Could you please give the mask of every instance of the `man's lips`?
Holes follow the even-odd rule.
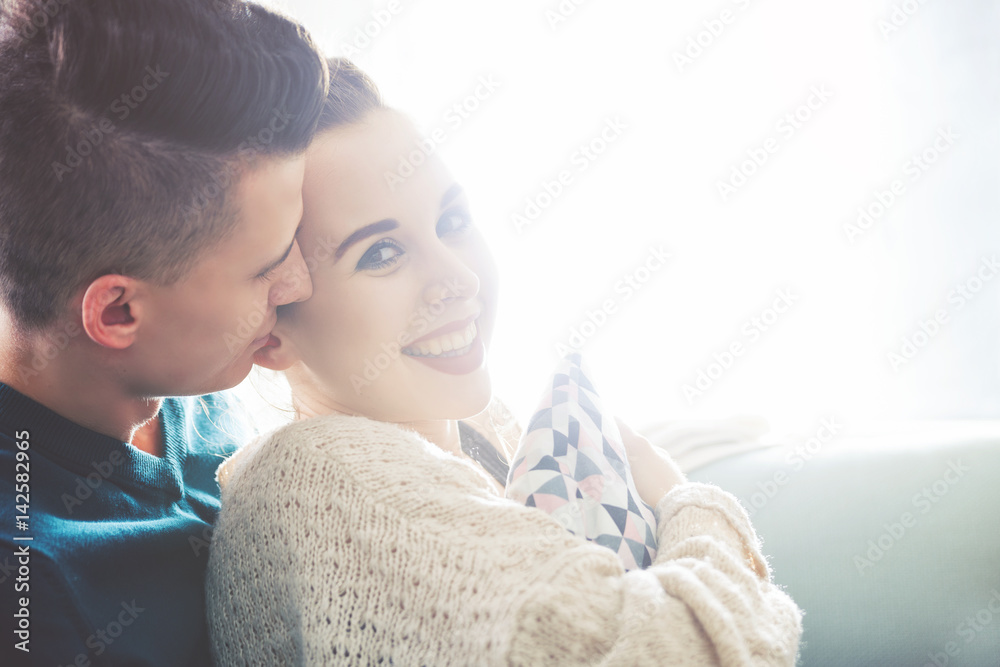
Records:
[[[273,347],[277,345],[278,341],[272,334],[268,333],[268,334],[254,340],[251,345],[251,348],[256,349],[260,349],[268,347]]]
[[[261,336],[255,339],[250,343],[249,347],[255,350],[264,347],[269,347],[277,344],[277,340],[272,336],[272,332],[277,323],[277,318],[267,327],[266,332]]]

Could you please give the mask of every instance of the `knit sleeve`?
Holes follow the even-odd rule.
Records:
[[[774,586],[746,515],[734,497],[712,486],[687,483],[672,490],[656,507],[660,549],[652,567],[622,574],[597,552],[590,558],[579,548],[571,555],[550,554],[552,580],[539,584],[528,602],[521,608],[512,641],[511,664],[527,665],[544,655],[556,655],[564,664],[633,665],[795,665],[801,631],[801,613],[789,597]],[[552,637],[562,638],[556,648]]]
[[[546,513],[497,497],[483,471],[400,429],[357,417],[291,428],[270,441],[233,475],[223,492],[223,508],[214,535],[207,583],[210,627],[217,664],[270,664],[599,665],[794,665],[801,628],[800,613],[792,601],[771,583],[753,531],[735,499],[714,487],[689,483],[673,490],[656,506],[660,549],[652,567],[626,573],[614,552],[570,534]],[[749,563],[760,563],[761,578]]]

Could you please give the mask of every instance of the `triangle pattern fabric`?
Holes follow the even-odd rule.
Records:
[[[576,456],[576,464],[574,474],[574,479],[581,481],[593,475],[601,475],[602,471],[601,467],[587,456],[581,452]]]
[[[529,433],[534,430],[545,429],[551,429],[552,425],[550,409],[544,409],[535,413],[530,420],[527,428],[524,432]]]
[[[535,493],[548,494],[557,496],[567,501],[569,498],[566,481],[560,476],[549,480],[549,481],[541,485]]]
[[[622,439],[613,415],[607,411],[584,368],[579,354],[572,354],[559,362],[550,384],[519,443],[509,470],[506,491],[507,498],[548,513],[569,531],[615,552],[627,570],[647,567],[656,556],[656,520],[652,508],[642,502],[635,487]]]

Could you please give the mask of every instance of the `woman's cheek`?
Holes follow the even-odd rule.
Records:
[[[491,320],[496,308],[499,289],[499,273],[497,265],[491,252],[484,242],[479,254],[477,261],[480,267],[477,272],[480,279],[480,284],[481,298],[484,302],[484,306],[490,310]]]

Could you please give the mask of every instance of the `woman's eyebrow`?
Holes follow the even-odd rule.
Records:
[[[464,189],[459,183],[455,183],[446,191],[442,198],[441,204],[440,206],[442,209],[449,205],[452,201],[458,197],[463,193]]]
[[[396,219],[384,219],[379,221],[369,224],[356,230],[352,233],[339,245],[334,254],[334,261],[339,260],[348,249],[356,243],[370,236],[395,229],[400,225]]]

